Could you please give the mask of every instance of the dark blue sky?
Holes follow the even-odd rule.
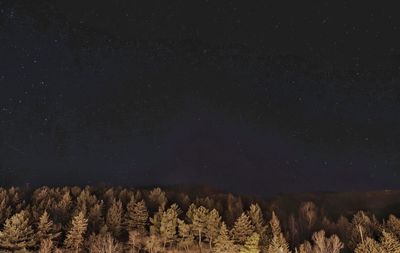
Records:
[[[362,12],[356,3],[339,2],[334,5],[325,1],[312,5],[304,4],[288,9],[286,3],[257,2],[251,5],[233,1],[210,2],[160,1],[154,5],[135,5],[129,1],[76,3],[72,1],[42,1],[25,1],[0,2],[0,164],[2,184],[82,184],[103,182],[113,184],[137,185],[198,183],[242,193],[268,194],[277,192],[367,190],[399,187],[400,114],[399,81],[399,20],[390,6],[375,6],[364,2]]]

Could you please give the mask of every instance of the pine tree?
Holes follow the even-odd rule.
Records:
[[[262,212],[262,211],[259,205],[257,204],[251,204],[250,208],[248,212],[248,216],[249,216],[255,229],[255,232],[259,234],[261,238],[265,233],[266,231],[266,227]]]
[[[140,251],[141,245],[142,234],[136,230],[132,230],[134,231],[129,231],[129,235],[127,245],[128,245],[127,250],[127,252],[131,253],[135,253]]]
[[[58,237],[61,234],[56,232],[55,231],[55,230],[53,222],[49,217],[47,211],[43,211],[45,212],[40,216],[37,228],[36,238],[39,243],[44,239],[49,239],[51,240]]]
[[[236,243],[241,244],[243,245],[249,236],[251,236],[254,232],[254,226],[253,226],[249,217],[246,213],[243,212],[235,222],[234,225],[232,232],[233,238]]]
[[[151,208],[157,210],[158,207],[161,207],[162,210],[164,210],[166,206],[167,202],[167,198],[165,192],[158,188],[159,187],[155,188],[149,193],[148,199],[151,205]]]
[[[290,240],[289,240],[292,247],[296,247],[299,244],[300,240],[299,234],[300,230],[299,224],[298,223],[293,213],[292,212],[289,216],[288,221],[288,231]],[[261,240],[267,242],[268,240],[268,238],[264,240]]]
[[[249,216],[254,227],[254,231],[259,234],[260,238],[260,244],[265,245],[267,242],[267,235],[266,233],[267,229],[261,208],[258,204],[251,204],[250,208],[248,212],[248,216]]]
[[[221,218],[217,210],[215,209],[213,209],[213,210],[209,212],[206,224],[205,235],[206,239],[208,240],[210,249],[212,249],[212,244],[214,239],[218,236],[219,232],[219,227],[221,222]]]
[[[232,253],[236,252],[236,246],[235,246],[233,241],[230,239],[228,230],[225,223],[223,221],[220,227],[219,234],[215,240],[215,245],[213,249],[212,250],[213,253]]]
[[[87,220],[82,212],[81,212],[72,218],[71,226],[67,234],[65,239],[64,244],[67,248],[71,249],[78,253],[80,249],[82,246],[84,239],[84,235],[86,231],[87,227]]]
[[[63,223],[61,224],[67,223],[71,216],[72,201],[71,196],[69,190],[66,190],[61,197],[60,201],[56,202],[56,214],[54,218],[55,218],[56,222]]]
[[[191,226],[188,224],[187,224],[182,220],[178,219],[178,237],[179,235],[178,243],[178,247],[188,251],[191,246],[193,245],[194,241],[194,237],[191,230]]]
[[[101,234],[92,236],[91,240],[89,247],[89,253],[121,253],[122,251],[122,245],[114,239],[114,237],[109,233],[107,233],[103,235]]]
[[[296,247],[295,252],[295,253],[299,252],[300,253],[313,253],[313,249],[311,243],[308,241],[306,241],[299,246],[299,250],[298,252]]]
[[[349,237],[349,241],[348,245],[350,249],[354,249],[363,239],[362,237],[366,238],[367,237],[373,237],[373,227],[371,219],[362,211],[359,211],[354,215],[351,223],[352,225],[350,231]]]
[[[194,210],[193,211],[192,229],[194,234],[197,236],[198,240],[199,247],[202,248],[202,239],[205,232],[207,226],[207,222],[209,210],[202,206],[200,206],[200,207]]]
[[[154,216],[149,219],[150,221],[150,235],[158,236],[160,233],[161,219],[163,214],[163,210],[160,206],[159,209],[155,214],[154,212]]]
[[[136,203],[134,199],[131,199],[127,206],[127,211],[125,219],[125,224],[127,228],[128,231],[131,231],[136,230],[143,234],[145,234],[146,230],[146,226],[148,219],[149,216],[144,200],[137,202]]]
[[[359,243],[355,249],[354,253],[388,253],[390,252],[385,252],[383,248],[380,245],[380,244],[371,238],[369,237],[365,238],[367,239],[363,239],[363,241]]]
[[[268,248],[268,253],[290,253],[288,244],[281,231],[280,224],[279,220],[275,213],[276,212],[272,212],[272,217],[270,221],[270,225],[272,233],[272,237],[271,242]]]
[[[167,244],[171,244],[175,239],[177,230],[178,214],[176,209],[175,206],[170,207],[170,208],[163,212],[161,219],[160,232],[160,236],[163,243],[164,248],[165,248]]]
[[[186,216],[191,223],[193,223],[194,217],[194,213],[195,213],[197,208],[195,204],[192,203],[192,205],[191,203],[186,213]]]
[[[39,253],[51,253],[53,248],[53,241],[49,238],[45,238],[47,239],[42,239],[40,243]]]
[[[162,247],[161,248],[161,243],[158,236],[154,235],[150,235],[150,236],[146,238],[144,242],[145,242],[145,249],[150,253],[156,253],[160,251]]]
[[[337,235],[331,235],[330,239],[329,237],[330,242],[329,245],[330,253],[340,253],[343,248],[344,248],[344,244],[342,243]]]
[[[392,234],[388,232],[384,231],[382,233],[381,240],[380,238],[381,245],[386,252],[395,253],[400,253],[400,243],[398,239]]]
[[[307,231],[304,232],[310,232],[315,225],[317,221],[318,216],[317,215],[317,207],[314,202],[308,201],[307,202],[303,202],[300,204],[299,211],[299,218],[301,226],[302,227]]]
[[[12,209],[8,202],[8,198],[6,190],[0,188],[0,223],[2,224],[4,223],[6,219],[10,217],[12,212]]]
[[[106,223],[108,228],[116,238],[120,234],[121,230],[122,220],[123,210],[122,203],[123,202],[114,200],[111,206],[108,210],[106,218]]]
[[[0,233],[0,247],[5,249],[14,250],[19,250],[34,246],[35,244],[33,228],[29,224],[29,220],[28,215],[26,211],[21,211],[6,220],[3,229]]]
[[[391,214],[388,219],[387,223],[386,224],[387,231],[390,232],[396,236],[400,239],[400,219],[395,216]]]
[[[344,245],[343,244],[336,235],[331,235],[330,239],[325,236],[325,231],[323,230],[319,230],[321,231],[316,232],[312,235],[312,239],[314,243],[313,248],[313,252],[316,253],[322,253],[326,252],[333,253],[339,253],[341,249],[343,249]]]
[[[90,208],[88,216],[88,231],[96,233],[98,233],[103,225],[104,227],[103,208],[104,204],[102,200],[98,202],[91,207]]]
[[[259,233],[254,233],[249,237],[248,237],[246,241],[244,246],[240,249],[240,253],[259,253],[260,251],[259,246],[260,236],[257,234]]]

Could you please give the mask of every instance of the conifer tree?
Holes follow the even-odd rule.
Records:
[[[192,203],[192,205],[191,203],[186,213],[186,216],[191,223],[193,223],[194,218],[194,214],[197,208],[195,204]]]
[[[380,240],[382,248],[387,252],[394,253],[400,253],[400,243],[398,239],[392,234],[388,232],[384,231],[383,230],[382,235]]]
[[[88,216],[88,231],[96,233],[98,233],[100,230],[104,225],[103,210],[104,203],[101,199],[101,201],[99,201],[91,207],[90,208]]]
[[[387,231],[392,233],[393,234],[398,238],[400,239],[400,219],[395,216],[391,214],[388,219],[388,220],[386,224]]]
[[[176,208],[176,206],[172,206],[163,212],[161,219],[160,232],[160,236],[163,243],[164,248],[165,248],[167,244],[170,244],[175,240],[176,236],[178,219],[178,214]]]
[[[223,222],[222,222],[220,227],[219,234],[215,240],[215,245],[212,250],[213,253],[232,253],[236,252],[236,246],[235,246],[233,241],[230,239],[228,230],[225,223]]]
[[[131,230],[133,231],[129,231],[129,235],[127,245],[128,245],[127,250],[127,252],[132,253],[140,252],[142,235],[139,231],[135,230]]]
[[[265,244],[267,243],[267,237],[266,233],[267,229],[261,208],[258,204],[251,204],[250,208],[248,212],[248,216],[249,216],[254,227],[254,231],[259,234],[260,238],[260,243]]]
[[[150,253],[156,253],[160,251],[162,247],[161,248],[161,243],[159,237],[155,235],[151,235],[145,239],[145,249]]]
[[[87,227],[87,220],[82,212],[80,212],[80,213],[73,217],[70,228],[67,234],[65,239],[64,244],[67,248],[71,249],[78,253],[83,244],[84,239],[84,235],[86,231]]]
[[[288,232],[290,236],[290,240],[289,240],[292,247],[296,247],[299,244],[300,240],[299,234],[300,230],[299,224],[298,223],[294,215],[292,214],[290,214],[288,220]],[[265,240],[260,239],[263,241],[268,241],[268,239],[263,239]]]
[[[3,229],[0,233],[0,247],[4,249],[14,250],[19,250],[34,246],[35,244],[33,228],[29,224],[29,220],[28,215],[26,211],[21,211],[6,220]]]
[[[131,199],[127,206],[127,210],[125,220],[125,224],[127,228],[128,231],[131,231],[136,230],[143,234],[145,234],[146,230],[146,226],[148,219],[149,216],[144,200],[137,202],[136,203],[134,199]]]
[[[236,243],[240,244],[244,244],[248,237],[254,233],[254,226],[253,226],[249,217],[246,213],[243,212],[238,218],[235,222],[232,231],[233,238]]]
[[[330,253],[340,253],[343,248],[344,250],[344,245],[341,241],[337,235],[331,235],[330,239]]]
[[[11,205],[9,205],[8,201],[8,197],[6,192],[4,189],[0,188],[0,223],[3,224],[7,218],[8,218],[11,216],[12,210]]]
[[[150,235],[158,236],[160,233],[161,219],[163,214],[163,210],[160,206],[158,212],[154,213],[153,217],[150,218]]]
[[[194,241],[194,237],[191,230],[191,226],[178,218],[178,237],[179,235],[178,243],[178,247],[188,251],[191,246],[193,245]]]
[[[373,227],[371,219],[362,211],[359,211],[354,215],[351,223],[352,225],[350,231],[349,237],[349,241],[348,245],[350,249],[354,249],[363,239],[362,237],[366,238],[369,237],[373,238]]]
[[[64,224],[68,222],[71,216],[72,202],[71,196],[69,190],[66,190],[63,194],[60,201],[56,203],[56,218],[55,216],[56,222],[62,223]]]
[[[209,212],[206,224],[205,234],[205,238],[208,240],[210,249],[212,249],[213,240],[218,236],[219,232],[219,227],[221,222],[221,218],[217,210],[215,209],[214,209]]]
[[[308,241],[306,241],[299,246],[299,250],[298,252],[296,247],[295,252],[296,253],[313,253],[313,249],[311,243]]]
[[[275,213],[276,212],[272,212],[272,217],[270,221],[270,225],[272,233],[272,237],[271,242],[268,248],[268,253],[290,253],[288,244],[281,231],[280,223],[278,218]]]
[[[55,230],[55,228],[52,220],[50,219],[48,214],[47,211],[43,211],[45,212],[40,216],[37,228],[36,238],[39,243],[44,239],[49,239],[51,240],[59,236],[60,235],[59,231],[58,234]]]
[[[158,187],[156,188],[155,188],[151,191],[150,192],[148,198],[152,208],[158,210],[155,208],[160,207],[164,210],[166,206],[167,202],[167,198],[165,192],[163,191]]]
[[[312,239],[314,243],[312,250],[313,253],[322,253],[326,252],[333,253],[339,253],[341,249],[343,249],[344,245],[343,244],[336,235],[332,235],[328,239],[325,235],[325,231],[323,230],[319,230],[321,231],[316,232],[312,235]]]
[[[92,236],[91,240],[89,247],[89,253],[121,253],[122,251],[122,245],[114,239],[114,237],[109,233],[107,233],[103,235],[101,234]]]
[[[368,237],[364,239],[363,240],[363,241],[359,243],[356,247],[354,252],[357,253],[388,253],[390,252],[385,252],[384,250],[378,242],[369,237]]]
[[[122,203],[119,199],[118,201],[114,200],[111,206],[108,210],[106,218],[106,223],[108,228],[116,238],[120,234],[121,230],[122,220],[123,210]]]
[[[42,239],[40,243],[39,253],[51,253],[53,248],[53,241],[49,238],[45,238],[47,239]]]
[[[300,204],[299,211],[299,216],[301,225],[308,231],[311,231],[312,227],[313,228],[317,221],[317,207],[314,202],[308,201],[307,202],[303,202]]]
[[[259,245],[260,236],[255,232],[249,237],[247,239],[243,247],[241,247],[240,252],[241,253],[258,253],[260,252]]]
[[[193,214],[192,229],[194,233],[198,239],[198,243],[200,248],[202,247],[202,239],[204,234],[207,227],[207,222],[209,210],[202,206],[201,206],[194,210],[193,209]]]

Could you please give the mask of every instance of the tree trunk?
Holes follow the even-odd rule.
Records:
[[[199,230],[199,244],[200,252],[202,252],[201,238],[201,230]]]

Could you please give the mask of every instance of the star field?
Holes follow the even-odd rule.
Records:
[[[356,190],[398,188],[400,102],[398,86],[400,65],[398,32],[400,21],[393,8],[362,3],[364,8],[353,15],[360,5],[345,1],[334,4],[327,1],[312,4],[292,3],[289,9],[285,3],[258,2],[253,5],[237,1],[199,1],[191,4],[180,1],[135,5],[127,1],[107,2],[87,1],[83,3],[62,1],[55,3],[43,0],[33,4],[28,1],[2,2],[0,8],[0,165],[2,184],[77,184],[100,183],[135,185],[197,183],[210,185],[237,192],[263,194],[292,191]]]

